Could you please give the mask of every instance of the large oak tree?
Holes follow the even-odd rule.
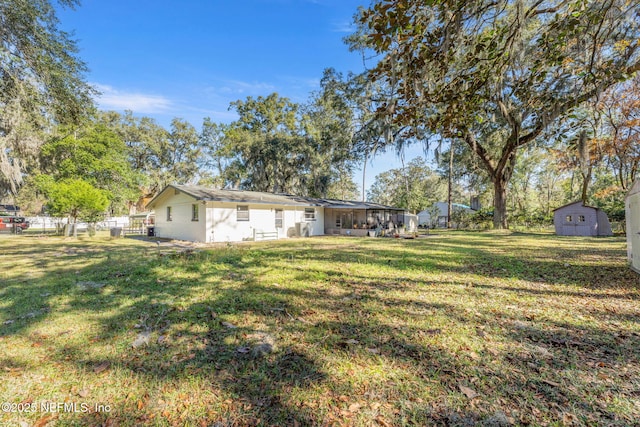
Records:
[[[358,14],[359,33],[351,39],[354,48],[368,49],[379,55],[379,61],[369,73],[370,78],[383,82],[388,91],[387,101],[378,110],[378,114],[386,117],[396,136],[411,135],[421,131],[464,140],[481,162],[494,187],[494,227],[507,228],[506,192],[516,161],[518,150],[538,139],[549,125],[558,123],[584,102],[593,98],[639,69],[639,2],[623,0],[378,0]]]

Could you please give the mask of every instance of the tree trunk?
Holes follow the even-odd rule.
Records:
[[[452,140],[450,147],[449,167],[448,180],[448,203],[447,224],[447,228],[450,229],[452,228],[452,197],[453,175],[453,169],[454,151],[453,142]]]
[[[507,186],[508,180],[503,177],[498,177],[493,181],[494,187],[494,201],[493,224],[495,229],[508,229],[507,218]]]
[[[589,167],[588,172],[585,176],[583,173],[583,178],[581,194],[581,200],[583,205],[587,205],[588,191],[588,187],[590,183],[591,177],[591,167]]]
[[[592,168],[590,154],[586,130],[582,130],[579,137],[578,146],[578,151],[581,175],[583,179],[582,184],[581,199],[583,205],[586,205],[587,199],[587,192],[591,177]]]

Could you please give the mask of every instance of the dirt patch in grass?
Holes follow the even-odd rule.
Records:
[[[141,240],[100,238],[77,240],[15,236],[0,239],[0,401],[10,404],[0,412],[1,425],[296,425],[633,425],[640,417],[640,286],[638,276],[627,268],[625,242],[620,238],[560,238],[544,234],[444,233],[437,238],[415,240],[329,237],[192,249]]]

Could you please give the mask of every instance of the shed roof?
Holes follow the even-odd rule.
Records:
[[[556,211],[567,207],[573,205],[578,204],[582,206],[583,207],[597,210],[601,210],[599,208],[592,206],[584,205],[582,201],[578,201],[570,203],[567,204],[554,209],[553,211],[555,212]]]

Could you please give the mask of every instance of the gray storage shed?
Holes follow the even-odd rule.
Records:
[[[627,241],[627,253],[631,268],[640,273],[640,180],[636,180],[626,197],[625,202],[626,229]],[[634,257],[634,250],[635,249],[636,254]]]
[[[554,210],[554,222],[556,234],[560,236],[613,236],[612,229],[608,218],[605,212],[598,208],[584,205],[581,201],[577,201],[558,208]]]

